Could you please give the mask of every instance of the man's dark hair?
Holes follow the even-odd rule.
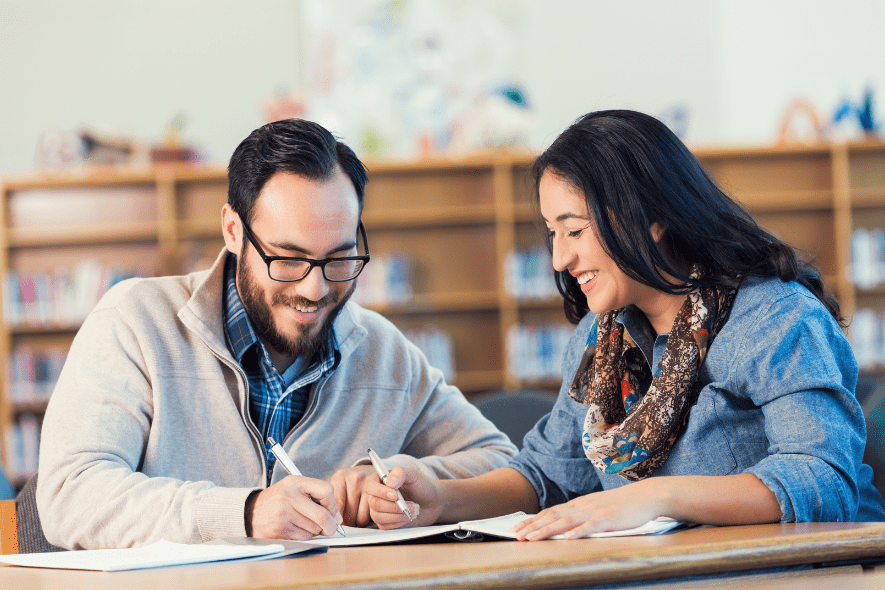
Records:
[[[251,223],[255,201],[267,181],[277,172],[288,172],[312,180],[322,181],[331,179],[338,165],[347,174],[356,189],[360,214],[363,207],[365,185],[368,179],[366,168],[349,147],[335,138],[327,129],[315,123],[300,119],[288,119],[267,124],[257,129],[241,142],[232,155],[228,168],[228,202],[234,211],[247,223]]]

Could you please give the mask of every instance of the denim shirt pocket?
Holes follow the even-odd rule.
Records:
[[[696,404],[691,408],[687,428],[675,445],[661,475],[728,475],[734,473],[739,467],[734,451],[716,411],[713,397],[702,392]]]

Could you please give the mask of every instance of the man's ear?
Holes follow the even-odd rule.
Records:
[[[233,210],[229,204],[225,203],[222,209],[222,231],[225,245],[229,252],[238,255],[242,250],[242,241],[244,238],[240,218],[238,214]]]
[[[650,224],[650,231],[652,235],[655,242],[659,242],[662,237],[666,231],[666,226],[657,221]]]

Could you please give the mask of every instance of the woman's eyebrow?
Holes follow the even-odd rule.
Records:
[[[589,218],[583,215],[572,213],[563,213],[556,218],[556,221],[562,221],[570,219],[577,219],[583,221],[589,221]]]

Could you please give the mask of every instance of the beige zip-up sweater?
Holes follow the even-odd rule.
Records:
[[[228,536],[245,536],[244,505],[249,492],[264,487],[266,469],[259,434],[249,418],[247,380],[226,346],[223,328],[222,293],[224,251],[210,270],[184,276],[127,280],[112,288],[92,311],[77,334],[46,413],[42,433],[37,502],[46,537],[52,544],[72,549],[140,546],[162,539],[192,544]],[[337,470],[361,462],[370,446],[391,465],[415,464],[441,478],[470,477],[505,465],[517,449],[426,361],[425,356],[386,319],[349,302],[334,323],[342,360],[336,369],[311,386],[307,412],[281,443],[305,475],[326,480]],[[286,476],[281,468],[274,468],[273,483]]]

